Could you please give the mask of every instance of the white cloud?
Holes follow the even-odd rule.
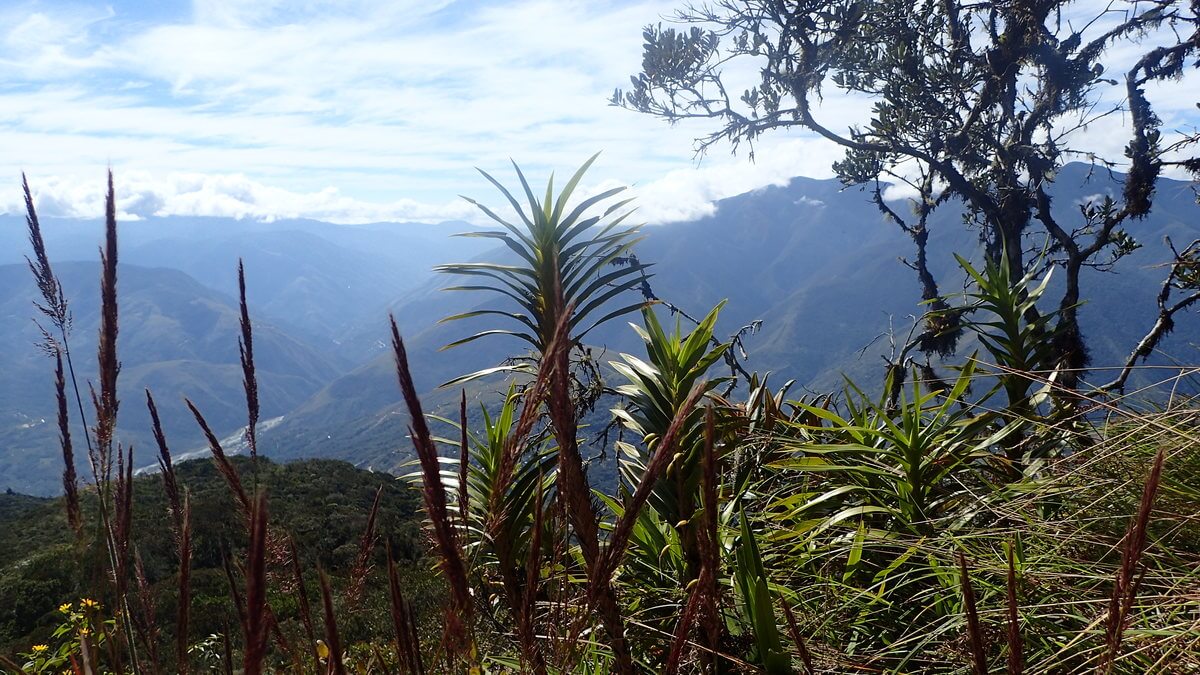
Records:
[[[440,202],[405,199],[376,202],[354,198],[329,185],[313,191],[294,191],[254,180],[244,174],[171,172],[160,176],[146,171],[117,171],[113,180],[121,218],[142,218],[152,216],[215,216],[264,220],[287,218],[307,218],[339,223],[465,220],[478,223],[489,222],[477,208],[460,198]],[[754,164],[743,157],[724,157],[695,167],[671,171],[661,178],[630,187],[637,213],[636,221],[651,224],[697,219],[713,214],[717,200],[770,185],[785,185],[795,175],[830,175],[828,166],[839,150],[821,141],[793,139],[759,152]],[[95,218],[103,214],[105,186],[102,176],[30,176],[31,186],[39,212],[46,217]],[[472,196],[502,212],[509,208],[497,191],[477,175],[468,187]],[[21,194],[15,186],[0,188],[0,212],[17,213],[24,209]],[[574,202],[624,183],[609,179],[587,182],[580,187]],[[517,183],[503,168],[495,174],[502,182]],[[540,183],[544,176],[529,175],[531,182]],[[820,201],[805,198],[808,205],[820,205]]]
[[[315,192],[297,192],[262,184],[241,174],[212,174],[174,173],[159,177],[140,172],[121,174],[114,182],[119,218],[137,219],[153,216],[216,216],[242,219],[271,220],[283,218],[305,218],[342,223],[466,220],[479,221],[478,211],[464,200],[456,200],[441,204],[404,199],[382,203],[373,203],[347,197],[331,186]],[[50,177],[34,183],[31,188],[40,214],[47,217],[94,218],[102,216],[106,189],[103,181]],[[14,213],[23,210],[22,197],[17,189],[0,190],[0,210]]]
[[[656,119],[607,106],[605,97],[641,67],[641,28],[680,6],[679,0],[630,0],[624,3],[536,0],[484,3],[347,0],[194,0],[185,12],[170,3],[131,14],[119,0],[112,8],[60,0],[19,0],[0,12],[0,54],[0,167],[14,177],[8,185],[0,172],[0,207],[15,205],[15,174],[24,169],[46,201],[61,213],[96,214],[102,173],[111,164],[128,196],[129,213],[215,214],[257,218],[304,216],[341,221],[461,217],[470,211],[455,197],[460,192],[485,199],[493,192],[472,170],[476,165],[505,176],[510,155],[539,180],[552,170],[568,171],[597,150],[604,150],[586,185],[632,184],[640,198],[641,218],[653,223],[711,214],[714,200],[802,175],[825,177],[841,151],[809,135],[772,134],[760,138],[754,165],[717,147],[698,166],[692,159],[693,139],[713,129],[704,122],[668,126]],[[1169,129],[1194,125],[1196,76],[1156,86],[1149,91]],[[864,120],[869,107],[860,99],[829,94],[818,112],[836,132]],[[1119,158],[1128,130],[1118,115],[1093,124],[1083,144]],[[732,74],[755,78],[753,67]]]

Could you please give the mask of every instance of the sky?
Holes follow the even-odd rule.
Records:
[[[620,184],[633,186],[642,220],[657,224],[712,214],[713,201],[798,176],[827,177],[841,150],[808,134],[793,131],[766,136],[757,144],[755,162],[720,145],[698,159],[693,140],[713,127],[703,122],[675,126],[607,104],[609,95],[640,69],[642,29],[680,8],[681,1],[517,0],[495,1],[411,0],[234,0],[75,2],[52,0],[0,0],[0,212],[20,212],[19,172],[27,172],[43,216],[93,217],[102,212],[104,169],[113,167],[122,216],[206,215],[264,219],[306,217],[336,222],[475,220],[477,213],[459,194],[495,203],[493,190],[473,169],[479,167],[511,183],[511,158],[537,183],[554,171],[562,180],[594,152],[603,152],[583,185],[586,192]],[[1191,76],[1150,92],[1168,129],[1196,127],[1200,77]],[[1125,120],[1114,116],[1088,128],[1085,142],[1119,159]],[[822,112],[842,126],[867,118],[864,101],[828,96]],[[1080,0],[1084,11],[1107,2]]]

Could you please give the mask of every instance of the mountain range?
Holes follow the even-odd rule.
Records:
[[[453,405],[459,392],[437,387],[440,383],[521,352],[520,344],[500,337],[445,351],[439,348],[485,324],[468,321],[440,324],[440,317],[496,303],[480,294],[441,292],[449,280],[431,272],[432,264],[473,259],[506,260],[505,252],[487,249],[480,240],[447,236],[474,227],[465,223],[342,225],[296,220],[260,222],[197,218],[160,218],[121,224],[121,437],[152,463],[142,388],[154,390],[173,448],[181,453],[202,447],[202,439],[181,401],[184,395],[196,402],[219,435],[235,435],[245,418],[237,350],[236,260],[245,259],[263,402],[263,451],[278,458],[334,457],[389,471],[410,457],[404,439],[406,414],[399,400],[388,342],[387,315],[394,314],[407,340],[413,369],[431,410]],[[758,329],[745,337],[746,367],[797,382],[796,392],[837,389],[845,375],[869,384],[877,381],[892,339],[904,341],[920,308],[916,275],[898,259],[912,254],[912,243],[895,225],[884,221],[867,193],[829,180],[795,178],[786,185],[766,188],[718,202],[714,215],[696,221],[646,227],[635,253],[653,265],[653,293],[696,317],[726,299],[717,333],[726,336],[748,325]],[[37,348],[38,331],[33,321],[36,290],[22,257],[27,248],[23,217],[0,216],[0,343],[7,346],[0,389],[0,488],[48,495],[58,489],[61,466],[53,415],[52,365]],[[1152,214],[1128,229],[1143,246],[1109,272],[1089,271],[1080,316],[1096,365],[1118,364],[1153,319],[1163,263],[1170,258],[1162,237],[1184,244],[1200,235],[1200,211],[1190,184],[1162,179]],[[94,221],[44,221],[48,250],[73,305],[75,367],[84,379],[94,372],[100,225]],[[978,259],[978,235],[963,226],[962,212],[947,204],[931,217],[930,265],[944,292],[961,290],[963,277],[950,252]],[[1119,194],[1122,176],[1075,163],[1061,169],[1054,184],[1055,210],[1064,222],[1080,221],[1078,205],[1101,194]],[[633,331],[619,319],[588,335],[598,361],[606,362],[641,345]],[[1193,341],[1200,323],[1194,314],[1182,317],[1164,348],[1182,361],[1198,361]],[[494,400],[500,383],[484,381],[469,388],[472,399]]]

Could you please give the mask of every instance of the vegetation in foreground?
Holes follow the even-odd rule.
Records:
[[[363,597],[352,606],[349,592],[373,501],[381,496],[374,528],[393,550],[405,586],[421,615],[432,616],[443,592],[429,568],[417,518],[420,502],[411,491],[387,474],[371,474],[339,461],[309,460],[279,465],[259,457],[259,484],[273,496],[272,524],[288,534],[299,552],[306,585],[315,588],[318,565],[329,573],[338,609],[344,612],[343,634],[349,645],[369,643],[388,636],[387,610],[376,576],[365,579]],[[0,495],[0,631],[0,653],[20,664],[39,656],[33,645],[46,645],[36,672],[59,672],[70,667],[70,655],[80,656],[79,631],[85,627],[101,635],[116,628],[96,623],[113,620],[112,597],[103,591],[105,567],[90,539],[100,526],[88,504],[95,496],[88,491],[82,497],[87,518],[81,540],[71,535],[62,499],[42,499],[13,494]],[[175,467],[178,484],[189,496],[191,519],[190,605],[188,649],[196,653],[208,649],[219,655],[223,638],[238,621],[224,566],[227,557],[246,547],[246,534],[225,481],[210,461],[193,460]],[[176,639],[178,593],[176,541],[169,535],[171,511],[158,474],[134,477],[134,508],[131,521],[137,568],[138,600],[154,608],[160,640],[172,644]],[[304,642],[304,630],[295,578],[278,576],[291,568],[289,560],[276,560],[278,587],[271,590],[270,601],[282,635],[289,641]],[[252,468],[249,459],[234,456],[230,461],[244,480],[251,480]],[[175,666],[174,650],[159,652],[157,672],[170,672]],[[370,569],[384,567],[383,549],[376,549],[367,561]],[[316,595],[309,597],[309,613],[320,613]]]
[[[612,266],[630,255],[637,230],[620,227],[620,208],[585,217],[607,194],[565,208],[586,164],[561,194],[518,211],[526,221],[497,234],[527,265],[479,263],[445,266],[448,273],[486,278],[482,287],[518,299],[527,313],[492,312],[516,326],[477,333],[463,342],[507,331],[529,342],[529,354],[501,367],[515,378],[507,396],[476,428],[460,423],[456,438],[434,438],[425,419],[400,334],[392,329],[398,378],[420,467],[409,480],[421,491],[429,549],[415,545],[412,501],[395,482],[330,463],[272,464],[256,455],[253,333],[244,301],[241,345],[247,397],[247,458],[230,458],[212,436],[213,464],[174,464],[161,436],[160,475],[134,479],[126,450],[106,436],[104,393],[98,394],[89,460],[100,479],[92,488],[78,487],[70,437],[63,433],[65,491],[57,536],[40,527],[37,560],[57,560],[60,569],[22,558],[1,586],[39,627],[2,663],[13,672],[474,672],[993,672],[1186,672],[1196,667],[1200,554],[1197,407],[1174,398],[1160,411],[1131,414],[1115,400],[1065,388],[1053,380],[1053,314],[1037,310],[1045,285],[1035,274],[1013,279],[1003,258],[980,269],[961,263],[975,284],[951,308],[984,349],[940,376],[929,368],[891,369],[878,397],[849,383],[840,396],[796,397],[744,369],[714,332],[719,306],[689,327],[663,325],[651,301],[626,305],[597,320],[638,312],[645,355],[624,354],[610,365],[626,383],[601,385],[583,342],[598,306],[645,281],[642,264]],[[617,395],[619,485],[609,493],[593,489],[580,450],[579,419],[604,391]],[[116,338],[115,217],[108,224],[106,328]],[[46,506],[13,496],[5,502],[15,522],[46,521]],[[62,364],[69,335],[53,344],[64,431],[71,403]],[[411,566],[427,549],[442,579],[436,584]]]
[[[540,199],[519,170],[516,196],[488,175],[517,214],[512,222],[481,206],[503,229],[483,234],[511,250],[514,262],[445,265],[441,271],[465,279],[455,290],[491,294],[505,303],[454,317],[496,321],[452,346],[503,335],[523,341],[527,352],[455,383],[500,373],[512,379],[507,395],[474,426],[462,404],[456,435],[434,438],[421,405],[402,337],[392,324],[397,380],[408,408],[429,553],[445,591],[436,607],[413,601],[425,590],[398,572],[395,547],[377,554],[382,488],[368,511],[344,587],[337,595],[320,557],[300,555],[290,525],[270,516],[281,497],[257,451],[258,398],[251,324],[239,268],[248,466],[238,470],[192,405],[228,494],[228,554],[221,557],[233,620],[209,638],[200,637],[203,593],[193,584],[203,529],[162,433],[156,433],[175,590],[158,605],[141,555],[131,455],[113,435],[118,408],[117,232],[111,175],[101,289],[100,369],[87,416],[71,364],[68,313],[26,191],[47,351],[54,358],[64,461],[64,517],[82,564],[54,634],[1,663],[14,672],[353,672],[710,673],[759,672],[1186,673],[1200,671],[1200,411],[1179,380],[1157,410],[1132,410],[1121,396],[1130,372],[1170,333],[1172,317],[1200,302],[1200,241],[1171,251],[1156,321],[1112,381],[1094,384],[1075,310],[1086,294],[1081,269],[1112,266],[1138,244],[1124,229],[1151,209],[1155,179],[1166,165],[1198,166],[1170,156],[1196,138],[1166,148],[1144,87],[1179,75],[1200,44],[1194,5],[1168,1],[1132,5],[1115,27],[1088,42],[1061,15],[1070,3],[857,3],[722,3],[684,19],[719,24],[721,31],[647,31],[645,71],[615,102],[670,119],[709,117],[726,124],[711,139],[751,140],[774,127],[804,126],[848,148],[837,172],[847,184],[874,184],[879,209],[912,236],[925,310],[918,333],[890,359],[881,388],[849,382],[841,393],[801,396],[740,364],[736,334],[724,341],[714,333],[721,306],[682,327],[684,312],[654,296],[618,189],[571,201],[590,160],[556,195],[552,181]],[[1174,29],[1176,44],[1147,49],[1124,79],[1133,134],[1126,152],[1132,167],[1123,195],[1081,205],[1078,227],[1057,222],[1045,187],[1070,151],[1054,141],[1068,119],[1094,120],[1104,54],[1159,29]],[[927,215],[953,198],[967,204],[966,224],[982,235],[982,262],[958,261],[969,284],[962,294],[944,294],[926,266]],[[581,451],[580,422],[606,394],[619,397],[612,414],[620,481],[613,491],[595,490]],[[877,100],[870,126],[843,137],[815,120],[809,101],[826,81]],[[638,313],[644,354],[622,354],[610,364],[624,383],[605,382],[585,339],[594,325]],[[762,86],[745,93],[741,115],[725,94],[720,68],[734,58],[766,58]],[[68,418],[74,413],[94,423],[84,440],[94,487],[80,490]],[[907,181],[917,194],[911,217],[892,210],[881,190],[888,176]],[[355,633],[357,612],[391,631]],[[1047,298],[1054,269],[1066,274],[1060,298]],[[720,38],[733,35],[732,54],[719,52]],[[961,343],[979,351],[953,361]]]

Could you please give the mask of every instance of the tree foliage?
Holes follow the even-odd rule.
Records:
[[[1089,360],[1077,319],[1082,269],[1108,266],[1138,245],[1126,228],[1151,209],[1155,182],[1164,165],[1180,161],[1145,90],[1151,84],[1180,78],[1200,49],[1200,17],[1194,1],[1079,3],[1062,0],[1010,2],[943,0],[721,0],[684,8],[673,18],[691,28],[647,26],[642,67],[627,91],[617,90],[612,102],[674,122],[697,118],[714,121],[717,129],[697,141],[701,152],[722,141],[753,144],[764,132],[805,129],[845,149],[845,156],[833,166],[846,185],[869,185],[880,210],[911,237],[917,252],[912,262],[930,310],[923,333],[908,347],[931,353],[951,353],[962,327],[946,309],[926,258],[929,214],[949,201],[962,202],[992,261],[1006,257],[1011,279],[1021,278],[1036,261],[1025,253],[1049,243],[1052,264],[1063,268],[1065,281],[1057,318],[1056,362],[1069,386]],[[1104,166],[1129,165],[1123,195],[1080,207],[1078,215],[1064,220],[1051,209],[1050,185],[1062,164],[1080,157]],[[1129,121],[1124,158],[1103,157],[1096,147],[1077,147],[1075,132],[1117,114]],[[871,108],[867,122],[845,129],[822,104],[833,92]],[[907,186],[914,194],[911,213],[902,214],[883,196],[887,181]]]

